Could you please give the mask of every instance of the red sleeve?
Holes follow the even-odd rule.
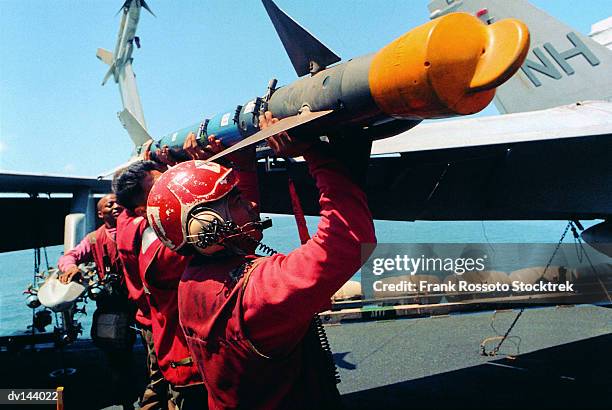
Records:
[[[313,316],[329,303],[331,297],[362,265],[362,244],[374,244],[376,240],[372,218],[365,195],[343,172],[339,162],[312,151],[306,156],[311,174],[315,179],[320,195],[321,217],[317,232],[308,242],[287,255],[279,254],[260,260],[250,275],[245,292],[243,302],[245,323],[249,337],[257,347],[268,353],[279,354],[291,349],[303,336]]]
[[[70,268],[78,265],[82,263],[93,262],[93,255],[91,245],[89,239],[89,235],[86,235],[84,239],[75,247],[59,258],[58,263],[58,269],[62,272],[66,272]]]

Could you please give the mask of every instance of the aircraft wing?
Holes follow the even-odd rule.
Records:
[[[4,217],[3,233],[0,237],[0,252],[5,252],[42,246],[59,245],[63,243],[64,221],[67,214],[80,212],[92,214],[95,206],[93,198],[89,198],[90,194],[110,192],[111,181],[87,177],[50,175],[27,173],[17,173],[2,171],[0,175],[0,214]]]
[[[373,142],[372,155],[399,153],[406,153],[476,147],[503,144],[512,144],[612,134],[612,103],[601,101],[592,101],[568,105],[545,110],[504,115],[425,123],[412,130],[387,139]]]
[[[525,220],[594,219],[605,218],[612,214],[612,191],[608,188],[612,176],[612,102],[586,102],[539,111],[423,124],[398,136],[375,142],[372,149],[366,191],[374,218],[392,220]],[[317,215],[317,192],[304,163],[295,163],[284,173],[267,172],[261,165],[262,209],[266,212],[291,213],[290,197],[280,195],[288,173],[295,182],[306,214]]]
[[[7,171],[2,171],[0,174],[0,193],[24,193],[28,194],[32,193],[36,194],[41,193],[70,193],[83,188],[91,189],[93,193],[105,193],[110,191],[110,185],[111,181],[107,179],[99,179],[90,177],[74,176],[67,176],[47,174],[23,173],[19,173]]]

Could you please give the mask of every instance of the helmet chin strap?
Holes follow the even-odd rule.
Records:
[[[236,232],[222,238],[219,244],[223,246],[234,255],[246,255],[254,251],[260,243],[260,241],[252,236],[256,231],[260,233],[264,230],[272,226],[272,221],[269,217],[261,221],[254,221],[246,223],[240,226],[236,226]]]
[[[262,231],[271,227],[272,227],[272,221],[270,218],[266,218],[263,220],[261,220],[249,222],[239,227],[239,229],[243,231],[256,229],[257,230]]]
[[[272,226],[272,221],[268,218],[262,221],[254,221],[238,226],[231,221],[231,216],[228,201],[222,200],[214,203],[205,204],[208,206],[197,207],[192,211],[188,221],[187,230],[187,241],[198,250],[202,254],[208,256],[246,255],[248,252],[246,249],[254,244],[259,244],[259,241],[251,236],[256,231],[260,232]],[[216,245],[223,248],[209,254],[204,251]]]

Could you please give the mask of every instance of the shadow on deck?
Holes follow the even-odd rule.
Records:
[[[343,396],[348,409],[414,409],[465,408],[475,409],[536,408],[540,409],[585,408],[609,408],[612,401],[612,357],[610,353],[612,345],[612,335],[605,335],[544,349],[521,355],[513,360],[506,358],[458,370],[347,394]]]
[[[534,407],[542,409],[551,408],[609,408],[612,401],[612,357],[609,353],[612,345],[612,333],[543,349],[521,355],[514,360],[503,359],[429,376],[346,394],[343,396],[348,409],[376,409],[483,408],[492,409]],[[111,377],[103,354],[88,340],[81,340],[68,347],[63,355],[63,366],[77,368],[77,375],[56,381],[48,376],[52,370],[62,367],[62,356],[52,349],[24,350],[20,352],[0,352],[0,362],[3,370],[0,374],[0,388],[56,388],[59,384],[65,387],[65,408],[69,410],[100,409],[112,405],[104,382]],[[138,340],[134,350],[133,367],[133,388],[141,392],[145,382],[144,349]],[[54,405],[22,405],[18,408],[39,410],[55,408]]]

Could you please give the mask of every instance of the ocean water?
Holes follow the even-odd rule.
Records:
[[[375,221],[378,243],[548,243],[557,243],[567,223],[566,221],[519,221],[463,222],[413,222]],[[26,306],[23,291],[33,280],[34,250],[0,253],[0,335],[5,335],[17,331],[26,330],[32,319],[32,310]],[[264,243],[282,253],[287,253],[299,246],[299,241],[295,222],[293,216],[279,215],[269,215],[273,221],[273,227],[265,232]],[[87,315],[77,318],[83,326],[84,331],[83,336],[88,338],[92,314],[95,309],[95,304],[91,302],[86,307]],[[54,246],[46,249],[47,258],[50,266],[55,266],[63,250],[63,246]],[[315,233],[318,219],[310,216],[307,220],[311,234]],[[46,267],[45,258],[43,253],[42,268]],[[589,227],[596,222],[584,224]],[[571,237],[566,237],[566,241],[571,241]],[[354,278],[359,280],[359,272]]]

